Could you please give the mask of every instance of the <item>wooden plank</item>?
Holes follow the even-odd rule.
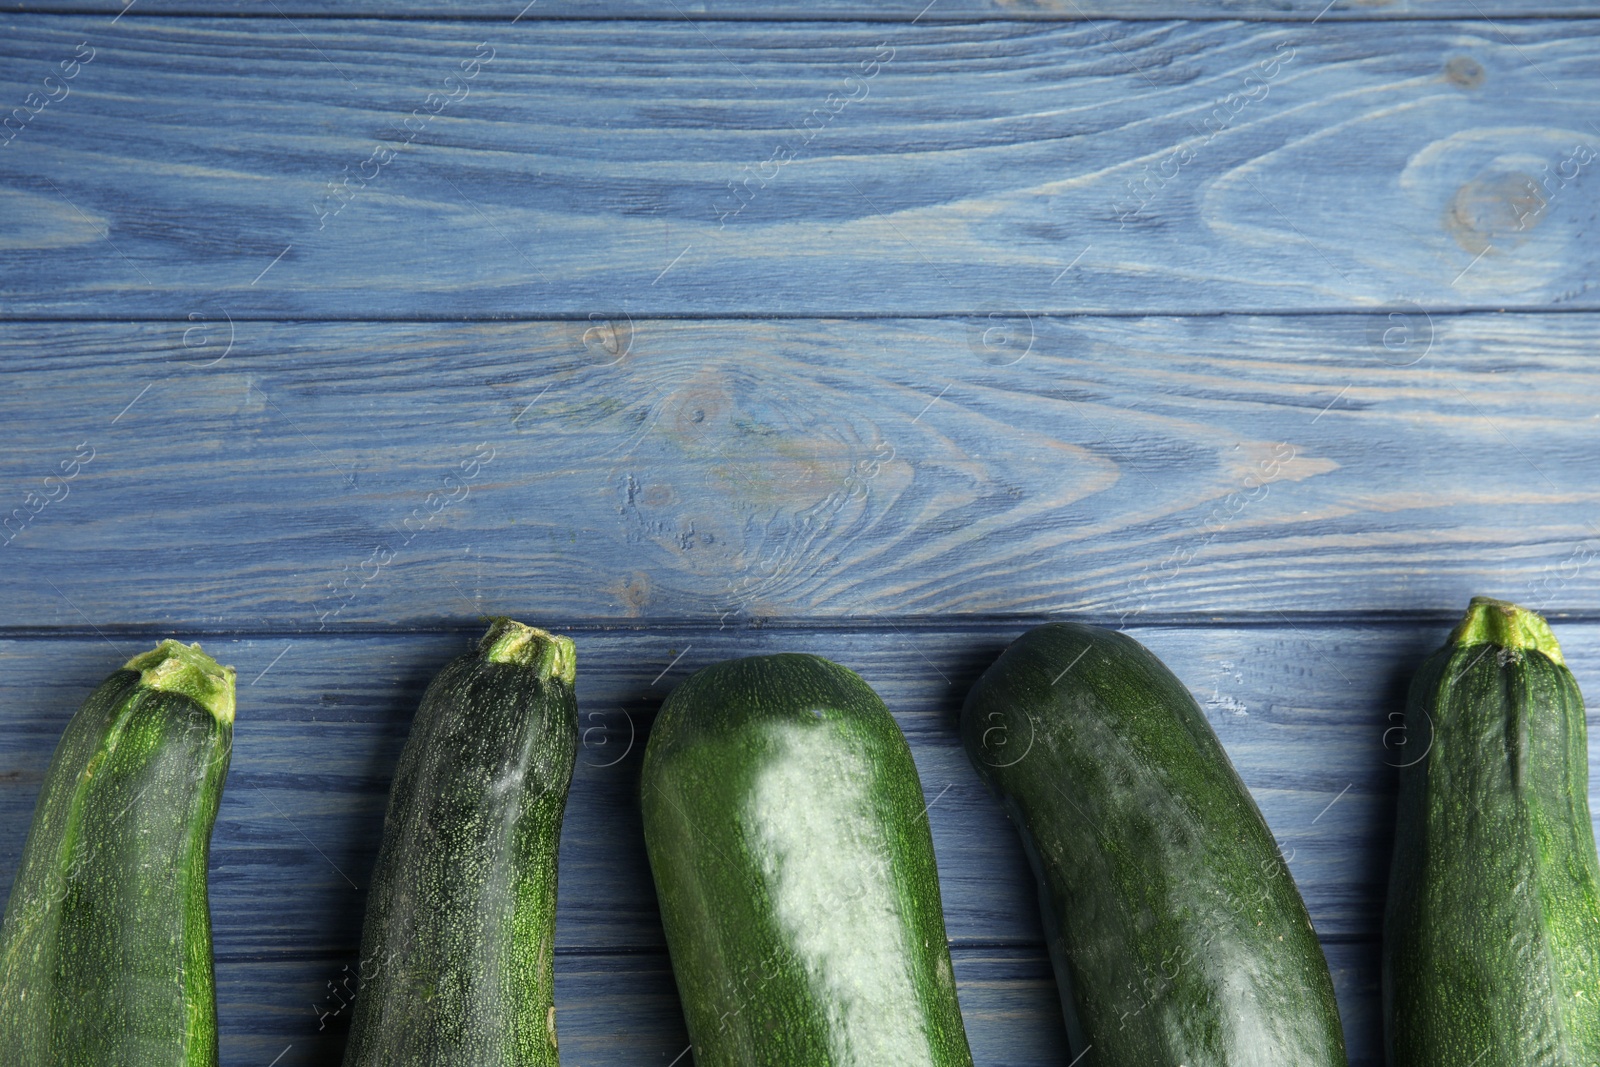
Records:
[[[306,21],[12,15],[0,37],[0,98],[19,106],[0,164],[5,316],[283,317],[930,313],[1006,310],[1197,312],[1372,307],[1408,299],[1431,307],[1597,307],[1591,199],[1600,104],[1594,21],[1343,23],[1134,22],[816,23]]]
[[[328,0],[276,0],[276,10],[266,17],[252,0],[9,0],[7,11],[115,15],[205,17],[414,18],[467,19],[489,22],[621,19],[680,21],[819,21],[856,20],[928,24],[986,19],[1053,22],[1092,19],[1213,19],[1315,22],[1459,18],[1468,19],[1594,16],[1598,8],[1589,0],[1358,0],[1231,0],[1225,5],[1187,0],[932,0],[885,0],[881,4],[855,0],[772,0],[743,4],[730,0],[462,0],[361,0],[349,4]]]
[[[572,620],[994,615],[1069,612],[1132,620],[1188,615],[1367,612],[1456,613],[1471,594],[1495,594],[1560,613],[1600,610],[1594,416],[1600,397],[1593,315],[1352,316],[850,321],[659,321],[482,324],[8,323],[0,333],[0,479],[9,626],[160,625],[191,630],[436,626],[488,611]]]
[[[617,956],[559,955],[556,962],[556,999],[562,1061],[590,1067],[683,1067],[689,1059],[676,1060],[689,1046],[668,961],[662,953]],[[218,972],[223,1067],[338,1067],[348,1025],[348,1012],[327,1016],[343,983],[347,963],[326,961],[220,961]],[[1041,949],[956,949],[953,959],[963,1017],[976,1063],[988,1067],[1071,1067],[1055,981]],[[1375,945],[1330,945],[1327,951],[1344,1017],[1351,1067],[1381,1067],[1378,973]]]
[[[949,936],[967,946],[1033,946],[1042,942],[1032,884],[1016,837],[961,750],[954,723],[969,684],[1024,626],[999,624],[958,629],[579,631],[579,694],[585,737],[563,832],[558,948],[563,951],[659,949],[662,939],[637,808],[638,768],[654,709],[674,684],[702,665],[739,655],[784,650],[817,652],[860,671],[895,711],[921,772],[940,867]],[[244,959],[345,956],[356,951],[367,875],[376,851],[391,770],[423,685],[469,639],[463,633],[345,637],[264,636],[207,639],[206,648],[238,669],[241,687],[234,760],[213,846],[212,898],[218,954]],[[1346,941],[1376,937],[1387,870],[1393,767],[1403,758],[1402,738],[1390,732],[1411,673],[1448,629],[1430,623],[1132,628],[1191,687],[1277,834],[1321,934]],[[0,895],[10,884],[45,766],[68,717],[99,677],[150,639],[118,634],[114,650],[96,638],[11,640],[0,647],[0,865]],[[1557,625],[1570,665],[1591,691],[1600,675],[1600,623]],[[1600,729],[1591,724],[1591,759],[1600,751]],[[1600,813],[1599,775],[1591,802]]]

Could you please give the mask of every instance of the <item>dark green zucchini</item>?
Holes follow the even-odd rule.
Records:
[[[1410,689],[1406,713],[1407,759],[1402,767],[1384,941],[1385,1031],[1392,1067],[1593,1067],[1600,1062],[1600,869],[1588,803],[1588,756],[1583,698],[1546,623],[1535,613],[1503,602],[1477,597],[1445,645],[1424,663]]]
[[[108,676],[70,720],[48,768],[0,931],[0,1064],[12,1067],[214,1067],[218,1053],[207,873],[209,843],[231,754],[235,673],[193,647],[169,639]]]
[[[554,1067],[557,1063],[553,962],[559,836],[577,748],[574,646],[570,639],[498,618],[475,650],[447,665],[428,686],[399,759],[369,894],[345,1067]]]
[[[920,782],[904,737],[878,695],[853,672],[817,656],[784,654],[734,660],[699,670],[668,697],[651,731],[641,775],[645,837],[675,975],[698,1067],[967,1067],[971,1062],[949,957],[932,842]]]
[[[1050,624],[1033,629],[1011,644],[971,689],[962,713],[962,739],[978,771],[1008,809],[1038,879],[1041,908],[1072,1047],[1081,1067],[1330,1067],[1347,1063],[1331,979],[1317,936],[1268,827],[1191,694],[1149,650],[1122,633],[1076,624]]]

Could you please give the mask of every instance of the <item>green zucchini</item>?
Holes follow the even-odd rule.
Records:
[[[645,753],[641,785],[645,838],[673,967],[698,1067],[969,1067],[971,1060],[956,995],[924,796],[906,741],[882,700],[857,674],[817,656],[781,654],[728,661],[700,670],[672,692],[654,723]]]
[[[961,715],[963,742],[980,775],[1003,802],[1021,837],[1039,884],[1039,901],[1073,1053],[1082,1067],[1342,1067],[1347,1060],[1331,978],[1308,913],[1263,818],[1189,691],[1151,652],[1124,633],[1060,622],[1035,628],[1012,643],[971,689]]]
[[[496,619],[476,650],[449,663],[428,686],[397,766],[369,892],[352,1018],[345,1067],[549,1067],[557,1064],[553,963],[559,835],[578,745],[573,641],[504,618]]]
[[[1401,768],[1391,880],[1385,919],[1383,976],[1386,1036],[1392,1067],[1593,1067],[1600,1062],[1600,869],[1588,803],[1588,756],[1583,698],[1546,623],[1537,614],[1504,602],[1475,597],[1464,619],[1413,679],[1404,719],[1409,756]]]
[[[218,1049],[207,873],[209,843],[230,759],[235,693],[234,674],[195,647],[168,640],[109,675],[72,717],[49,765],[0,930],[0,1062],[10,1067],[214,1067]]]

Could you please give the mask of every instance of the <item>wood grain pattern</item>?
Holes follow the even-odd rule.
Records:
[[[0,482],[7,494],[8,625],[34,628],[151,624],[207,630],[425,626],[482,612],[537,612],[548,618],[657,620],[1091,613],[1112,620],[1250,613],[1457,612],[1471,594],[1494,594],[1562,614],[1600,609],[1595,470],[1600,384],[1593,315],[1402,315],[1360,316],[712,322],[647,320],[521,324],[267,323],[7,324],[0,332]],[[60,483],[79,448],[93,457]]]
[[[1129,19],[1224,19],[1320,22],[1455,18],[1583,17],[1597,13],[1592,0],[1332,0],[1230,0],[1222,4],[1197,0],[931,0],[808,0],[767,0],[743,4],[735,0],[364,0],[276,0],[268,16],[254,0],[7,0],[6,10],[17,12],[99,13],[110,18],[125,12],[137,16],[343,17],[471,19],[489,22],[535,22],[553,19],[635,19],[681,21],[816,21],[853,20],[930,23],[984,19],[1070,21],[1092,18]]]
[[[461,317],[617,314],[916,314],[999,310],[1194,312],[1374,307],[1403,300],[1444,308],[1596,308],[1593,188],[1600,104],[1594,21],[1343,23],[1100,22],[927,24],[815,23],[309,21],[11,15],[0,38],[0,98],[25,109],[0,156],[0,282],[7,316]]]
[[[908,737],[923,780],[965,1007],[982,1062],[1059,1063],[1059,1028],[1031,885],[1016,837],[962,754],[953,721],[966,688],[1023,625],[997,624],[961,628],[682,630],[676,632],[578,631],[580,712],[586,731],[562,840],[559,932],[563,1045],[583,1063],[628,1063],[679,1030],[636,808],[638,762],[654,709],[672,685],[705,664],[736,655],[783,650],[812,650],[855,668],[884,696]],[[312,1003],[335,1007],[324,987],[354,965],[366,876],[374,854],[388,780],[422,686],[472,635],[457,633],[353,637],[261,636],[208,639],[206,649],[238,669],[241,689],[234,761],[212,851],[212,899],[230,1064],[265,1063],[293,1041],[299,1063],[334,1063],[338,1032],[318,1037]],[[1393,770],[1405,748],[1386,734],[1415,664],[1444,638],[1444,624],[1135,627],[1132,631],[1189,683],[1274,829],[1335,964],[1352,1041],[1372,1054],[1376,1034],[1373,948],[1386,869]],[[121,634],[0,642],[0,869],[0,893],[10,882],[44,766],[71,712],[100,676],[153,637]],[[1600,678],[1600,624],[1565,624],[1557,632],[1580,683]]]

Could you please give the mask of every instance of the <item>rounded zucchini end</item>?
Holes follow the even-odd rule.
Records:
[[[1511,649],[1530,649],[1538,651],[1555,663],[1565,666],[1559,644],[1544,619],[1537,613],[1509,602],[1486,597],[1473,597],[1464,617],[1447,639],[1447,644],[1464,645],[1490,644]]]
[[[503,617],[495,617],[479,645],[479,652],[487,661],[535,668],[542,680],[556,679],[570,686],[575,682],[575,646],[573,640]]]
[[[198,643],[187,646],[175,639],[165,639],[155,649],[134,657],[124,665],[124,669],[139,672],[141,685],[156,690],[186,695],[207,710],[220,724],[232,725],[235,715],[235,670],[230,666],[223,666],[203,651]]]

